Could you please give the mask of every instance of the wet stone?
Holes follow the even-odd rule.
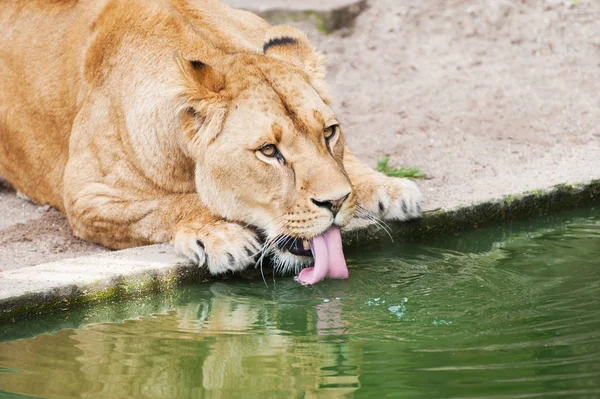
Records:
[[[310,0],[306,1],[288,0],[265,0],[258,2],[250,0],[224,0],[223,2],[231,7],[243,9],[256,13],[274,24],[280,24],[292,21],[308,20],[312,20],[320,31],[328,33],[341,28],[345,28],[351,26],[358,15],[367,8],[367,0],[334,0],[322,1]]]

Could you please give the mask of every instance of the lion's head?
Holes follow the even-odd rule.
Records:
[[[315,52],[303,33],[290,27],[278,26],[268,30],[262,54],[248,53],[221,55],[217,59],[197,60],[178,59],[180,83],[178,95],[182,101],[183,148],[196,162],[196,187],[201,200],[213,213],[226,219],[254,226],[264,234],[281,268],[296,268],[312,260],[308,242],[334,225],[343,226],[354,216],[355,200],[351,183],[343,167],[344,139],[338,120],[328,105],[330,101],[325,86],[322,56]]]

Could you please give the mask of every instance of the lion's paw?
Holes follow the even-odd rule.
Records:
[[[420,217],[422,210],[422,196],[420,190],[412,180],[404,178],[395,178],[382,176],[377,179],[357,188],[357,201],[361,208],[358,212],[366,212],[370,215],[382,220],[398,220],[402,221]]]
[[[178,252],[192,260],[200,266],[207,266],[211,274],[216,275],[223,274],[229,271],[239,271],[243,270],[255,262],[255,256],[259,254],[262,246],[260,240],[254,232],[237,224],[223,221],[218,221],[207,225],[190,225],[180,228],[175,235],[173,245]]]

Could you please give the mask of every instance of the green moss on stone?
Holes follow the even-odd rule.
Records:
[[[442,209],[424,213],[423,218],[403,223],[388,223],[394,241],[407,242],[422,241],[434,236],[451,232],[471,229],[501,222],[546,215],[551,213],[575,208],[587,205],[600,203],[600,180],[594,180],[587,184],[573,185],[562,184],[546,189],[539,189],[519,195],[506,196],[500,199],[451,210]],[[346,241],[350,247],[356,247],[370,243],[390,241],[387,233],[375,226],[363,230],[346,234]]]
[[[197,267],[178,267],[163,274],[149,273],[118,278],[114,279],[109,282],[101,282],[89,287],[79,288],[74,286],[69,289],[63,289],[59,292],[52,292],[37,294],[27,294],[3,303],[0,312],[0,322],[12,321],[37,315],[70,310],[76,307],[91,305],[102,302],[112,301],[143,296],[154,293],[163,292],[174,288],[182,284],[206,280],[207,274],[198,271]]]

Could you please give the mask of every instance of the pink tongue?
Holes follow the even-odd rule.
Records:
[[[306,268],[302,270],[298,277],[298,281],[307,284],[314,284],[319,282],[326,277],[337,279],[345,279],[349,276],[343,252],[341,234],[339,227],[333,226],[323,234],[315,237],[311,242],[311,248],[315,259],[315,263],[314,267]]]
[[[327,277],[335,279],[347,279],[349,275],[343,251],[341,231],[339,227],[335,226],[324,233],[328,253],[329,267]]]

